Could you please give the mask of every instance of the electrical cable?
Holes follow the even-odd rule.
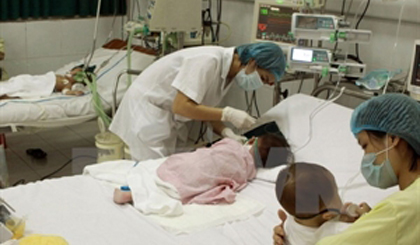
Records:
[[[63,169],[74,160],[80,158],[91,158],[95,159],[97,158],[89,155],[79,155],[81,156],[77,156],[73,158],[72,158],[65,163],[60,167],[52,172],[40,178],[41,181],[46,179],[61,171]]]
[[[303,73],[302,76],[298,90],[298,94],[299,92],[300,94],[302,89],[305,76]]]
[[[137,6],[138,16],[140,16],[141,12],[141,8],[139,0],[135,1]]]
[[[369,7],[371,2],[371,0],[367,0],[367,3],[364,10],[357,23],[355,27],[356,31],[358,29],[360,24],[364,18]],[[355,45],[355,49],[357,60],[363,63],[361,59],[360,58],[359,49],[359,45],[357,42]]]
[[[312,128],[312,122],[314,117],[327,106],[334,102],[341,97],[344,92],[345,88],[346,87],[342,87],[340,91],[340,93],[337,97],[327,100],[320,105],[311,112],[309,119],[309,135],[307,139],[303,145],[293,152],[295,154],[304,148],[308,145],[312,138],[312,133],[313,135]],[[333,94],[331,94],[330,99],[334,94],[335,92],[335,90]],[[337,83],[336,90],[338,87],[339,83]]]
[[[251,98],[251,102],[250,102],[248,93],[246,90],[244,93],[245,97],[246,107],[247,108],[246,111],[249,115],[250,114],[252,113],[252,96]]]
[[[344,14],[346,4],[346,0],[343,0],[341,11],[341,16],[345,15]]]
[[[219,43],[220,37],[220,28],[221,22],[222,6],[222,0],[216,0],[217,2],[217,18],[216,35],[216,39],[217,43]]]
[[[396,33],[396,37],[393,49],[391,56],[392,57],[396,57],[396,51],[398,44],[400,32],[400,30],[402,18],[403,13],[405,8],[406,2],[407,1],[403,0],[403,4],[400,11],[399,19]],[[387,90],[389,83],[391,79],[392,78],[388,76],[387,82],[386,82],[383,90],[383,94],[385,94]],[[394,62],[395,64],[395,59],[396,58],[392,59],[391,67],[393,67]]]
[[[228,30],[229,33],[227,37],[224,39],[220,41],[219,40],[217,44],[219,44],[225,42],[230,39],[232,35],[232,31],[230,26],[224,22],[220,22],[220,24],[226,26]]]
[[[203,122],[201,122],[199,133],[199,134],[194,144],[199,144],[197,143],[201,141],[199,140],[204,141],[204,134],[205,134],[207,129],[207,125]]]
[[[131,70],[131,60],[132,46],[132,42],[134,35],[134,29],[132,30],[130,30],[129,35],[127,47],[127,69],[130,70]],[[128,81],[128,86],[130,86],[132,82],[132,78],[130,74],[129,73],[127,77]]]
[[[356,174],[348,180],[341,191],[341,193],[339,195],[343,201],[346,199],[344,198],[349,186],[353,183],[360,174],[361,172],[359,169]]]
[[[350,11],[353,4],[353,1],[355,0],[351,0],[349,6],[345,15],[345,16],[344,20],[347,21],[347,17],[349,16]]]
[[[95,50],[96,46],[96,42],[97,38],[98,28],[100,13],[101,6],[102,0],[98,0],[97,11],[96,19],[95,24],[94,34],[93,41],[92,50],[89,59],[87,63],[85,63],[83,70],[86,70],[88,68],[91,61],[93,57]]]
[[[134,14],[136,1],[130,1],[131,14],[129,20],[129,21],[133,21],[134,19]]]
[[[257,114],[258,119],[259,118],[261,117],[259,108],[258,104],[257,99],[256,91],[253,91],[254,101],[254,106],[256,110]]]

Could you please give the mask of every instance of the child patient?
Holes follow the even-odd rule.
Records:
[[[193,152],[176,154],[169,157],[157,170],[157,176],[162,180],[174,186],[177,191],[177,198],[184,204],[189,204],[193,203],[202,204],[233,203],[237,192],[244,188],[248,182],[256,177],[256,169],[260,167],[272,167],[290,163],[293,157],[286,139],[273,134],[267,134],[260,137],[251,139],[244,145],[241,144],[234,140],[226,138],[216,143],[209,148],[200,148]],[[121,204],[133,201],[133,199],[130,191],[123,191],[117,188],[114,193],[114,202]]]
[[[317,164],[303,163],[295,163],[290,165],[279,173],[276,183],[276,193],[278,201],[291,217],[286,218],[284,226],[286,237],[286,244],[297,245],[312,245],[324,237],[335,234],[347,228],[347,223],[336,221],[343,221],[350,222],[355,220],[351,216],[357,216],[356,213],[360,212],[358,207],[348,203],[343,205],[338,193],[338,189],[333,175],[325,168]]]
[[[11,78],[7,81],[0,83],[0,99],[22,99],[42,97],[48,96],[55,92],[59,92],[65,95],[79,96],[84,94],[88,91],[84,84],[76,82],[74,76],[79,72],[83,70],[81,65],[73,68],[65,75],[57,75],[53,72],[49,72],[43,75],[20,75]]]

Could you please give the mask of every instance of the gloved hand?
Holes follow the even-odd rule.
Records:
[[[225,138],[229,138],[237,141],[242,144],[246,142],[248,139],[244,136],[239,135],[235,134],[231,128],[225,127],[221,133],[221,135]]]
[[[222,118],[221,120],[225,122],[231,122],[235,127],[240,129],[249,128],[256,122],[256,119],[252,117],[247,113],[245,111],[239,110],[229,107],[225,107],[223,110],[222,114]]]

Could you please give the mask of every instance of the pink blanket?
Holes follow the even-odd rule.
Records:
[[[247,185],[247,181],[256,177],[256,170],[253,158],[248,149],[236,141],[229,139],[224,139],[209,148],[202,148],[198,149],[194,152],[178,154],[170,156],[157,170],[157,174],[162,180],[172,184],[178,191],[183,204],[190,203],[206,204],[225,203],[233,203],[235,200],[236,192],[242,189]]]

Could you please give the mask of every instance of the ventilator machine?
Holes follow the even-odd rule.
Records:
[[[410,72],[410,74],[408,78],[408,90],[410,93],[411,97],[417,100],[418,101],[420,101],[420,40],[416,40],[414,46],[412,62]]]

